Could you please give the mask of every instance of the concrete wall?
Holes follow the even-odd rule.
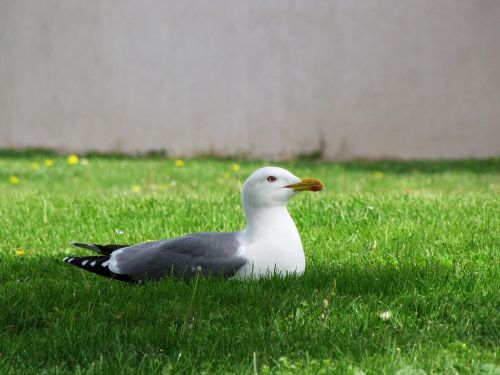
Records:
[[[265,158],[282,158],[322,150],[326,159],[369,158],[439,158],[482,157],[500,155],[500,0],[377,0],[302,0],[186,0],[0,0],[0,147],[39,146],[69,151],[99,150],[132,152],[163,149],[173,156],[209,153]]]

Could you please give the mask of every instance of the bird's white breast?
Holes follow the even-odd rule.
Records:
[[[261,217],[258,226],[251,226],[239,233],[238,238],[240,245],[240,254],[249,260],[247,264],[238,271],[237,277],[256,277],[277,274],[284,275],[288,273],[302,274],[305,269],[305,258],[300,237],[295,225],[287,210],[286,209],[265,219]]]

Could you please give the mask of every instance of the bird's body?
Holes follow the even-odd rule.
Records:
[[[243,278],[292,273],[301,274],[305,269],[305,258],[300,237],[294,222],[287,209],[288,200],[297,192],[306,190],[315,191],[323,190],[324,186],[318,179],[300,179],[284,169],[272,167],[265,167],[254,172],[245,183],[242,196],[247,225],[242,231],[227,233],[196,233],[178,238],[141,243],[133,246],[123,245],[101,245],[77,243],[71,244],[101,253],[98,257],[66,257],[65,261],[86,270],[105,276],[125,281],[139,282],[146,280],[156,280],[171,276],[188,279],[196,275],[206,275]]]

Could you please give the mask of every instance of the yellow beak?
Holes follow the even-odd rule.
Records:
[[[290,188],[294,191],[300,192],[301,191],[311,191],[315,192],[324,190],[325,186],[321,180],[313,178],[301,178],[301,181],[297,183],[286,186],[284,187],[289,188]]]

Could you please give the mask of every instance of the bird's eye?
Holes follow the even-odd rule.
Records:
[[[278,179],[276,177],[272,176],[268,176],[267,179],[268,182],[274,182]]]

